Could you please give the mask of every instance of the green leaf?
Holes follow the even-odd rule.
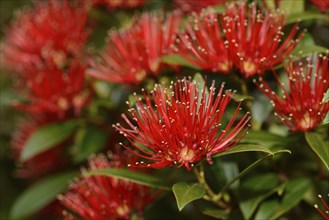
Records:
[[[304,0],[296,0],[290,1],[292,0],[289,0],[285,1],[280,1],[280,5],[279,8],[283,11],[287,13],[289,16],[290,14],[303,13],[304,11]]]
[[[224,174],[224,175],[226,182],[229,182],[233,180],[239,173],[239,168],[237,163],[236,162],[228,161],[222,163],[222,167]],[[237,179],[231,186],[233,189],[238,187],[239,186],[239,182]]]
[[[78,131],[76,137],[75,145],[73,151],[74,149],[73,155],[74,153],[73,160],[76,164],[77,163],[81,162],[87,158],[90,154],[99,152],[104,147],[107,140],[107,133],[103,131],[101,131],[94,127],[89,127]]]
[[[21,219],[31,215],[38,211],[47,205],[55,199],[57,195],[66,189],[68,181],[74,177],[75,172],[70,172],[64,173],[54,175],[46,178],[38,182],[24,192],[18,197],[13,206],[10,213],[10,219]]]
[[[77,125],[76,121],[69,121],[62,123],[57,123],[44,126],[35,131],[29,138],[26,143],[23,149],[20,160],[24,161],[28,160],[38,154],[50,149],[63,141],[67,138],[74,132]]]
[[[305,12],[301,13],[294,13],[289,15],[285,25],[293,23],[300,21],[312,20],[317,19],[321,19],[328,20],[328,16],[327,14],[323,14],[312,12]]]
[[[284,214],[294,207],[300,202],[311,187],[311,181],[308,179],[302,178],[298,178],[300,179],[296,179],[289,181],[286,185],[286,189],[284,193],[283,197],[280,203],[280,207],[276,209],[275,210],[275,214],[268,219],[274,220],[277,219]]]
[[[257,166],[266,159],[271,156],[273,156],[277,154],[284,153],[290,153],[290,151],[288,150],[277,150],[279,151],[271,152],[273,153],[267,155],[264,157],[259,159],[253,163],[243,170],[229,182],[223,187],[222,188],[219,194],[220,196],[228,189],[229,189],[232,184],[236,181],[240,179],[255,168]]]
[[[307,33],[304,33],[304,36],[298,44],[297,46],[292,53],[292,55],[297,56],[302,56],[314,54],[319,53],[324,53],[328,50],[327,48],[316,45],[314,40],[311,34]]]
[[[175,196],[177,204],[179,211],[181,211],[185,206],[191,202],[201,198],[206,194],[205,190],[202,185],[201,185],[197,183],[190,183],[180,182],[173,185],[172,190]]]
[[[324,103],[329,101],[329,90],[328,88],[322,100],[323,104]]]
[[[229,213],[228,211],[223,210],[216,208],[205,206],[201,207],[199,207],[200,211],[205,215],[213,217],[217,219],[228,219]]]
[[[275,0],[265,0],[265,3],[267,7],[275,10],[276,8]],[[262,7],[263,1],[261,1],[260,5],[261,4]]]
[[[294,138],[290,139],[290,136],[289,138],[282,136],[270,133],[266,131],[256,131],[250,130],[246,136],[241,140],[241,143],[251,143],[258,144],[271,147],[273,146],[280,145],[287,145],[291,144],[294,140]]]
[[[279,181],[276,175],[271,173],[267,174],[263,174],[251,177],[242,183],[240,191],[241,198],[240,207],[241,210],[245,219],[250,219],[253,214],[261,202],[267,198],[267,197],[276,192],[280,189],[282,189],[282,186],[277,187],[279,183]]]
[[[272,154],[274,153],[267,148],[261,145],[255,144],[239,144],[225,151],[216,154],[212,157],[217,157],[226,155],[238,153],[245,152],[254,152],[252,151],[259,152],[263,152],[268,154]]]
[[[253,120],[257,122],[257,123],[261,125],[264,122],[271,112],[273,108],[272,104],[268,101],[267,97],[261,93],[257,93],[256,95],[255,93],[254,99],[251,110]]]
[[[119,179],[129,180],[129,181],[148,186],[156,188],[167,189],[165,190],[170,190],[170,188],[168,184],[164,184],[166,181],[162,179],[143,173],[141,173],[122,168],[107,168],[105,169],[93,170],[88,172],[88,175],[101,175],[106,176],[115,177]]]
[[[271,201],[266,201],[263,203],[261,205],[255,217],[255,220],[265,220],[270,219],[271,216],[275,215],[275,211],[279,208],[279,201],[275,200],[269,200]]]
[[[329,113],[328,111],[323,121],[324,126],[325,125],[329,123]]]
[[[210,167],[213,178],[216,180],[216,184],[214,185],[214,189],[215,191],[219,191],[226,183],[230,182],[233,178],[239,174],[239,170],[238,163],[235,161],[231,161],[221,160],[220,158],[218,159],[213,160],[213,164]],[[237,182],[238,183],[232,185],[232,189],[238,187],[239,183]]]
[[[175,65],[184,66],[199,70],[202,69],[197,66],[193,64],[187,60],[183,57],[179,55],[174,54],[172,55],[166,55],[161,58],[161,61],[164,63],[171,65]]]
[[[311,148],[317,155],[322,161],[328,170],[329,170],[329,150],[328,145],[329,147],[329,142],[328,140],[324,140],[321,135],[315,132],[305,132],[305,137],[308,143]]]

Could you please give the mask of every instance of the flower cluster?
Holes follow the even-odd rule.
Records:
[[[152,202],[157,192],[152,192],[151,188],[130,182],[131,181],[117,179],[113,177],[99,176],[88,176],[87,171],[89,170],[83,169],[81,178],[71,183],[68,191],[64,195],[60,195],[58,198],[63,206],[69,210],[71,212],[63,211],[64,218],[69,220],[76,219],[70,212],[74,213],[85,219],[103,220],[126,219],[131,219],[132,215],[136,213],[138,215],[142,214],[142,209]],[[89,159],[89,164],[90,170],[95,170],[107,168],[121,168],[125,166],[119,155],[109,155],[109,161],[103,154],[98,156],[94,156]],[[126,158],[130,156],[125,155]]]
[[[279,11],[274,12],[262,10],[257,10],[255,2],[249,5],[244,1],[232,3],[228,5],[224,13],[218,14],[211,11],[207,14],[202,13],[198,16],[194,16],[188,24],[185,33],[180,34],[176,52],[195,65],[207,71],[226,73],[231,70],[233,64],[247,78],[256,74],[261,74],[265,71],[282,62],[283,58],[290,54],[304,34],[301,34],[296,37],[298,30],[298,24],[294,25],[288,36],[283,41],[283,34],[282,30],[285,23],[285,15]]]
[[[27,104],[21,104],[19,103],[14,105],[16,108],[29,113],[33,118],[38,119],[42,118],[43,121],[53,122],[70,118],[79,115],[82,108],[87,104],[91,97],[91,93],[85,90],[85,71],[86,67],[81,64],[77,61],[71,63],[67,70],[62,70],[54,65],[50,65],[46,68],[41,69],[37,69],[32,74],[31,72],[26,86],[29,92],[27,96],[29,103]]]
[[[68,58],[80,56],[81,50],[87,39],[89,32],[86,28],[87,11],[85,9],[84,4],[80,1],[75,2],[75,5],[70,4],[68,0],[59,1],[53,0],[37,3],[34,8],[26,11],[21,11],[16,20],[8,29],[1,47],[2,59],[8,68],[19,72],[23,71],[27,68],[30,69],[32,65],[38,67],[46,65],[49,61],[56,64],[61,67],[65,65]]]
[[[110,34],[106,49],[101,55],[100,59],[91,63],[92,67],[89,74],[97,78],[110,82],[130,84],[139,84],[149,75],[157,76],[159,72],[164,66],[162,63],[160,58],[165,54],[170,53],[173,42],[181,20],[181,15],[177,12],[172,13],[165,16],[161,11],[157,13],[147,13],[142,15],[135,20],[130,28],[118,31],[112,31]]]
[[[208,94],[206,86],[200,88],[196,83],[186,79],[182,79],[173,84],[167,89],[161,85],[156,85],[155,89],[145,96],[145,104],[142,100],[138,101],[135,108],[130,107],[131,118],[137,123],[137,127],[124,114],[123,117],[128,125],[128,129],[119,124],[113,126],[131,142],[133,148],[139,149],[139,153],[134,151],[127,147],[126,148],[141,157],[153,162],[153,163],[136,162],[137,166],[144,167],[161,168],[175,164],[179,167],[184,166],[189,170],[196,163],[206,158],[209,163],[212,163],[211,158],[214,154],[224,151],[238,143],[240,139],[244,137],[248,128],[248,122],[250,118],[248,113],[238,120],[238,115],[241,108],[237,108],[226,126],[221,124],[222,122],[224,113],[232,97],[230,93],[224,93],[224,86],[222,85],[216,96],[214,82],[211,87]]]
[[[62,161],[61,158],[63,151],[63,147],[55,146],[49,150],[34,156],[29,160],[22,163],[20,160],[20,155],[23,150],[28,139],[39,127],[72,118],[79,115],[82,108],[86,106],[91,97],[91,93],[87,88],[85,80],[85,71],[87,67],[84,63],[84,47],[89,35],[89,31],[87,27],[87,17],[88,13],[87,8],[84,2],[80,0],[73,1],[65,0],[62,1],[50,0],[35,3],[32,7],[20,12],[15,21],[8,28],[4,40],[1,45],[1,58],[8,69],[17,73],[18,79],[22,85],[20,91],[25,98],[24,102],[14,103],[13,106],[17,109],[26,112],[30,118],[28,123],[24,122],[19,126],[20,128],[15,136],[12,145],[15,159],[17,159],[22,171],[19,175],[24,177],[35,176],[41,172],[44,174],[53,169],[58,161]],[[43,169],[37,169],[35,168],[42,165]]]
[[[216,72],[227,73],[232,69],[233,63],[230,59],[229,55],[230,51],[228,47],[226,39],[221,36],[221,31],[222,29],[219,24],[219,15],[214,12],[215,11],[210,10],[209,13],[202,13],[199,15],[194,14],[190,21],[186,24],[185,33],[182,33],[178,36],[176,52],[190,62],[206,71],[212,72]]]
[[[297,62],[291,60],[285,68],[287,74],[289,86],[289,90],[287,90],[282,82],[276,77],[278,79],[278,83],[282,91],[282,98],[271,89],[269,85],[260,78],[260,82],[258,86],[271,101],[277,113],[275,113],[281,122],[293,131],[299,130],[300,131],[307,131],[311,130],[320,124],[329,110],[329,102],[322,103],[322,100],[329,87],[328,56],[318,55],[320,56],[313,56],[312,58],[308,58],[306,62],[301,61]]]

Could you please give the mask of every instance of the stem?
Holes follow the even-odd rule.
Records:
[[[200,165],[200,171],[196,166],[193,170],[194,173],[200,185],[201,184],[203,186],[206,192],[206,194],[203,198],[206,200],[210,201],[219,207],[225,209],[229,209],[230,207],[224,202],[220,200],[219,196],[215,193],[213,191],[207,183],[205,177],[204,168],[202,162]]]

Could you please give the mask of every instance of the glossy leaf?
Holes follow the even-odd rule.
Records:
[[[231,154],[246,152],[261,152],[269,154],[273,154],[274,153],[267,148],[261,145],[255,144],[239,144],[225,151],[216,154],[212,157],[218,157]]]
[[[329,123],[329,113],[328,111],[323,121],[324,126],[325,125]]]
[[[201,207],[200,210],[203,214],[209,216],[213,217],[217,219],[228,219],[229,213],[228,211],[222,210],[217,208],[207,207]]]
[[[77,125],[76,121],[68,121],[63,123],[57,123],[49,125],[44,126],[35,131],[29,138],[26,143],[24,147],[20,158],[22,161],[26,161],[36,155],[54,147],[58,144],[62,142],[70,136],[74,132]]]
[[[321,135],[315,132],[306,132],[305,135],[305,137],[309,145],[313,151],[314,151],[324,164],[329,171],[329,142],[328,140],[324,140]]]
[[[243,170],[229,182],[222,188],[220,194],[224,193],[227,189],[229,189],[232,184],[236,181],[240,179],[251,171],[256,167],[261,164],[264,160],[271,156],[273,156],[277,154],[284,153],[290,153],[290,151],[288,150],[280,150],[276,151],[271,153],[273,154],[269,154],[264,157],[259,159],[247,167]]]
[[[102,169],[89,171],[87,175],[100,175],[114,177],[120,179],[128,180],[139,184],[149,186],[151,187],[165,189],[170,190],[170,188],[167,183],[166,185],[165,183],[166,181],[162,179],[143,173],[141,173],[122,168],[109,168],[105,169]]]
[[[185,206],[191,202],[201,198],[206,194],[205,190],[202,185],[201,185],[197,183],[190,183],[180,182],[173,185],[172,190],[175,196],[177,204],[179,211],[181,211]]]
[[[304,36],[298,44],[297,46],[292,53],[292,55],[297,56],[301,56],[310,55],[318,53],[324,53],[328,50],[327,48],[316,45],[314,40],[311,34],[307,33],[304,33]]]
[[[291,14],[302,13],[304,12],[304,0],[295,0],[291,1],[290,0],[286,1],[280,1],[280,5],[279,8],[283,11],[289,15]]]
[[[273,107],[269,101],[266,96],[261,93],[257,93],[254,97],[254,99],[251,110],[252,118],[255,121],[261,125],[267,118],[271,112],[273,108]]]
[[[280,145],[284,145],[286,146],[291,144],[292,142],[293,144],[294,138],[292,137],[290,138],[270,133],[271,132],[265,131],[256,131],[250,130],[243,140],[242,138],[241,143],[250,143],[259,144],[270,147]]]
[[[284,192],[282,200],[281,200],[279,208],[275,209],[275,214],[268,219],[274,220],[277,219],[284,214],[294,207],[300,202],[311,187],[311,181],[307,179],[303,178],[299,178],[301,179],[296,179],[292,180],[287,183],[285,192]]]
[[[211,175],[214,179],[216,182],[216,184],[214,184],[214,189],[215,191],[219,191],[226,183],[230,182],[233,178],[239,174],[239,169],[238,164],[236,161],[222,160],[219,158],[213,160],[213,164],[209,167],[211,170]],[[238,187],[238,181],[232,185],[232,189]]]
[[[107,138],[107,133],[103,131],[101,131],[96,128],[92,127],[88,127],[88,128],[81,130],[77,133],[77,136],[74,148],[74,152],[73,161],[77,163],[81,162],[84,160],[91,154],[99,152],[104,146],[106,142]]]
[[[38,211],[47,205],[55,199],[57,195],[64,191],[67,186],[68,181],[74,177],[75,173],[73,171],[68,173],[63,173],[54,175],[46,178],[38,182],[21,194],[15,202],[11,210],[10,215],[11,219],[21,219],[31,215]]]
[[[246,180],[241,186],[240,193],[239,193],[242,199],[240,203],[240,208],[242,212],[245,219],[250,219],[253,214],[261,202],[280,188],[281,190],[282,186],[278,187],[279,181],[276,175],[274,174],[264,174],[260,175],[254,176]]]
[[[311,187],[311,181],[307,179],[303,178],[298,178],[300,179],[294,179],[289,181],[286,185],[285,190],[283,194],[283,197],[278,200],[277,199],[273,199],[262,203],[258,211],[257,212],[255,219],[264,219],[273,220],[277,219],[284,214],[294,207],[300,202]]]
[[[171,65],[176,65],[189,67],[195,69],[200,70],[200,68],[186,60],[186,59],[179,55],[174,54],[172,55],[166,55],[161,58],[162,62]]]
[[[235,162],[229,161],[231,162],[226,162],[222,164],[222,168],[223,168],[224,175],[226,182],[229,182],[233,180],[239,173],[239,168],[237,163]],[[239,185],[239,180],[236,180],[231,186],[232,189],[234,189],[238,187]]]
[[[289,15],[287,20],[286,23],[287,24],[296,23],[294,22],[302,21],[318,19],[329,20],[328,16],[326,14],[322,14],[313,12],[304,12],[302,13],[294,13]]]
[[[271,216],[275,215],[275,210],[279,209],[279,201],[275,200],[270,200],[261,204],[257,213],[255,217],[255,220],[262,220],[264,219],[269,220]]]

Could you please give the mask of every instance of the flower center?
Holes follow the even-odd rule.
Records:
[[[161,63],[157,60],[153,61],[153,62],[150,66],[151,71],[154,72],[154,73],[158,71],[160,64]]]
[[[129,209],[127,205],[126,204],[122,204],[124,205],[118,206],[116,210],[119,216],[125,216],[129,211]]]
[[[189,147],[185,147],[181,150],[180,155],[180,157],[182,161],[189,162],[191,162],[193,159],[195,155],[194,151],[188,148]]]
[[[146,75],[146,71],[144,70],[142,70],[135,75],[137,81],[139,82],[143,80],[144,79]]]
[[[66,99],[62,97],[58,99],[57,103],[60,108],[64,110],[67,110],[69,108],[69,104],[67,100],[68,99]]]
[[[252,75],[256,73],[256,65],[252,62],[249,60],[247,61],[243,61],[243,69],[247,75],[248,77],[248,75]]]
[[[224,71],[224,72],[229,71],[231,64],[231,62],[227,61],[226,61],[222,63],[218,63],[218,66],[219,70]]]
[[[315,123],[309,115],[307,112],[302,119],[299,124],[302,129],[307,130],[313,127]]]

